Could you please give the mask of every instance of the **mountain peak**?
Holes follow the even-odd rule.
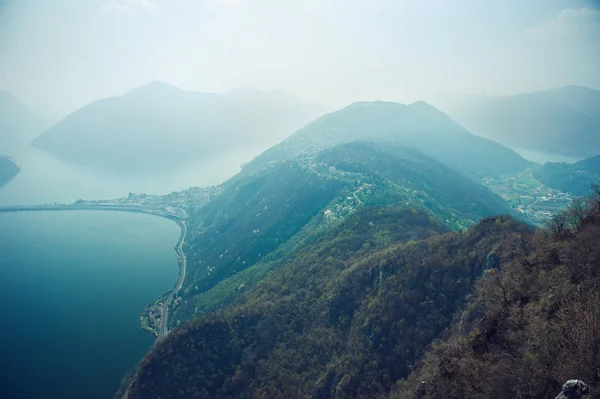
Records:
[[[127,94],[143,93],[147,93],[151,92],[154,93],[169,92],[173,92],[177,91],[180,92],[184,91],[184,90],[172,84],[156,80],[139,87],[134,88],[127,92]]]

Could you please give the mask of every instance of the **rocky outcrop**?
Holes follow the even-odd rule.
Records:
[[[562,387],[560,394],[554,399],[580,399],[585,395],[590,392],[590,388],[583,381],[579,380],[568,380]]]

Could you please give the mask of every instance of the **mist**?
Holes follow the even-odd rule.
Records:
[[[133,88],[158,80],[192,91],[222,93],[241,88],[284,91],[304,101],[321,103],[332,110],[360,100],[414,101],[440,90],[460,93],[496,95],[541,90],[576,84],[600,89],[600,14],[597,1],[549,0],[485,2],[474,0],[447,1],[345,0],[276,1],[208,0],[193,1],[127,0],[57,1],[3,0],[0,7],[0,89],[11,93],[34,111],[54,121],[97,99],[121,95]]]
[[[0,292],[4,300],[0,309],[0,398],[303,398],[574,397],[574,390],[600,398],[600,350],[600,304],[600,0],[0,0]]]

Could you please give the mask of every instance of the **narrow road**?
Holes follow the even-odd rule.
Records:
[[[186,272],[186,258],[182,248],[187,232],[187,226],[185,221],[180,219],[171,219],[176,221],[181,228],[181,235],[178,243],[176,247],[176,253],[180,260],[181,264],[180,276],[173,290],[168,294],[163,306],[161,314],[161,325],[159,333],[154,345],[166,337],[169,331],[167,327],[168,321],[169,311],[168,307],[170,302],[174,296],[181,288],[185,278]],[[138,370],[136,370],[125,392],[122,397],[122,399],[128,399],[129,391],[133,382],[137,378]]]
[[[186,258],[183,252],[182,247],[184,241],[187,233],[187,226],[184,220],[177,220],[177,223],[180,225],[182,233],[176,251],[181,263],[181,269],[179,278],[173,290],[168,295],[164,303],[161,315],[161,325],[158,337],[157,342],[163,339],[168,333],[168,328],[169,304],[175,295],[181,288],[185,278],[186,272]]]

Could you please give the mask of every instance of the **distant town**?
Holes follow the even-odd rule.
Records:
[[[534,178],[531,168],[515,174],[505,175],[495,178],[489,177],[483,178],[483,183],[492,191],[507,201],[515,212],[525,217],[536,224],[543,224],[555,214],[568,206],[573,199],[570,194],[547,187]]]
[[[127,206],[137,206],[170,213],[185,219],[192,212],[198,209],[210,201],[222,191],[221,187],[213,186],[207,187],[192,187],[185,190],[164,195],[156,195],[143,193],[139,194],[131,193],[126,197],[114,199],[98,200],[86,200],[80,199],[74,202],[74,205],[104,205]]]

